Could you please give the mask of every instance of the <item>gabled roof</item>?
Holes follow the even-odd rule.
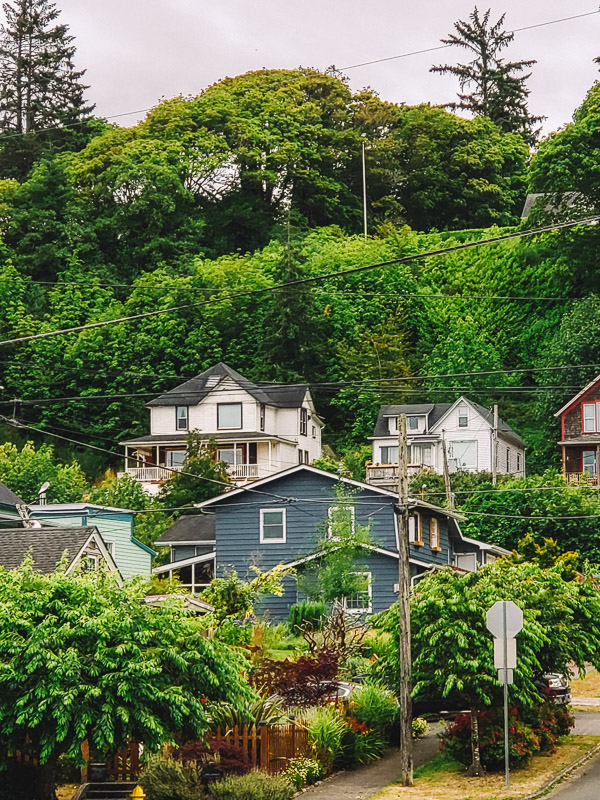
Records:
[[[553,415],[556,417],[558,417],[563,413],[569,409],[575,402],[581,398],[599,382],[600,382],[600,375],[597,375],[594,379],[587,384],[580,392],[573,397],[560,409]]]
[[[465,403],[475,410],[489,425],[493,429],[494,417],[493,411],[461,395],[454,403],[453,402],[444,414],[436,421],[436,425],[441,422],[443,418],[449,413],[451,409],[461,403]],[[498,433],[504,435],[517,441],[521,446],[525,445],[524,441],[500,416],[498,419]]]
[[[158,547],[173,544],[214,543],[216,535],[215,514],[192,515],[182,516],[178,519],[168,528],[163,533],[155,543]]]
[[[33,558],[33,565],[36,570],[43,573],[50,573],[54,571],[66,550],[68,554],[67,562],[70,567],[88,543],[93,538],[110,566],[117,572],[116,566],[105,546],[97,529],[93,526],[66,528],[53,528],[49,529],[37,528],[0,529],[0,566],[10,569],[15,569],[21,564],[30,550]]]
[[[0,505],[14,507],[16,513],[16,505],[24,505],[24,501],[20,498],[11,490],[4,484],[0,482]]]
[[[254,383],[224,363],[220,362],[191,379],[147,403],[148,407],[158,406],[195,405],[199,403],[213,391],[217,390],[220,383],[227,378],[231,379],[258,402],[268,405],[284,408],[293,408],[301,406],[309,387],[305,384],[292,384]]]

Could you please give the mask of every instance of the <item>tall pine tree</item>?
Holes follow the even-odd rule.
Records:
[[[73,59],[75,52],[74,37],[68,34],[68,25],[55,24],[59,11],[51,0],[16,0],[3,4],[5,22],[0,28],[0,174],[24,177],[33,160],[48,149],[77,149],[77,140],[83,146],[87,137],[81,131],[64,133],[47,129],[66,128],[74,123],[79,128],[85,122],[93,108],[85,103],[84,92],[88,87],[80,82],[84,72],[75,70]],[[3,161],[12,162],[12,169],[7,169]],[[43,135],[35,133],[45,131]]]
[[[457,103],[449,103],[446,107],[452,110],[467,110],[478,116],[487,116],[503,131],[518,133],[531,143],[535,141],[537,131],[534,127],[544,118],[530,114],[527,102],[529,91],[525,84],[531,73],[522,74],[535,64],[536,60],[518,61],[504,61],[499,54],[514,40],[514,33],[503,29],[505,13],[494,23],[490,23],[490,8],[481,16],[476,6],[467,21],[459,20],[454,25],[456,32],[441,40],[444,44],[461,48],[474,56],[473,60],[465,64],[432,66],[430,71],[454,76],[459,79],[460,90]]]

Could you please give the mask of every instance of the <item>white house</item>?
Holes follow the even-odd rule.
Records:
[[[410,474],[427,471],[443,474],[445,442],[449,473],[461,470],[472,472],[493,472],[494,450],[497,474],[509,474],[517,476],[525,475],[525,446],[523,440],[509,425],[499,418],[495,438],[493,412],[461,396],[453,403],[382,405],[371,441],[373,449],[372,463],[367,465],[367,482],[382,486],[397,484],[398,444],[397,417],[404,413],[407,417],[408,457]]]
[[[146,404],[150,411],[150,431],[148,435],[122,442],[126,449],[126,472],[141,481],[148,492],[157,493],[161,482],[169,478],[174,470],[182,470],[186,452],[186,440],[190,432],[194,431],[217,443],[216,457],[227,464],[230,477],[238,483],[266,477],[300,463],[310,463],[321,455],[321,436],[323,422],[317,415],[309,389],[305,384],[284,385],[251,382],[224,363],[220,363]]]

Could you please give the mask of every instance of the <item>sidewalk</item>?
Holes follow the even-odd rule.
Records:
[[[369,797],[395,781],[399,777],[398,753],[397,749],[390,749],[382,759],[366,766],[343,772],[324,781],[319,785],[308,788],[302,795],[302,799],[313,800],[362,800]],[[444,725],[430,725],[430,729],[426,736],[414,742],[413,754],[415,767],[419,766],[434,757],[439,751],[439,741],[435,735],[443,729]]]

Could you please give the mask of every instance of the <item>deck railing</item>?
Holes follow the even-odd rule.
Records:
[[[230,477],[234,479],[242,479],[257,478],[259,475],[259,464],[246,464],[229,465],[227,471]]]
[[[167,480],[171,477],[174,470],[177,471],[182,469],[182,467],[173,467],[168,469],[160,466],[156,466],[152,467],[141,467],[137,468],[131,467],[126,467],[126,474],[135,480],[143,482],[155,482]]]
[[[596,474],[566,472],[564,476],[567,483],[573,485],[583,485],[598,486],[598,475]]]

